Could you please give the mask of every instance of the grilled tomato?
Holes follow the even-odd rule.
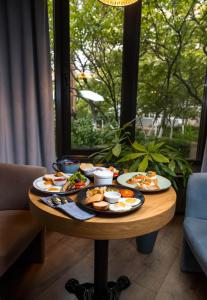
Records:
[[[134,196],[134,192],[132,190],[126,189],[120,189],[119,192],[120,193],[122,197],[127,198],[132,198]]]

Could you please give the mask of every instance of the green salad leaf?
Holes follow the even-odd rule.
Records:
[[[85,182],[87,179],[81,172],[75,172],[73,175],[68,178],[68,180],[70,183],[71,184],[75,184],[76,182],[83,181]]]

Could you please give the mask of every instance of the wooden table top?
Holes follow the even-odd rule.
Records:
[[[67,216],[55,209],[51,208],[40,201],[40,197],[30,191],[29,193],[30,203],[30,208],[32,213],[38,220],[41,223],[51,230],[63,233],[71,236],[92,239],[101,240],[120,239],[134,237],[143,235],[160,229],[168,223],[174,216],[176,200],[176,194],[173,188],[171,187],[167,190],[162,192],[152,193],[144,193],[145,201],[142,207],[133,213],[120,217],[95,217],[86,221],[81,221],[75,220]],[[70,195],[71,198],[75,199],[75,195]]]

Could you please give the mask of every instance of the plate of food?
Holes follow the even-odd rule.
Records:
[[[42,192],[47,193],[65,194],[69,194],[80,190],[88,186],[90,182],[90,180],[84,176],[81,172],[76,172],[73,174],[66,174],[62,172],[57,172],[54,174],[47,174],[38,178],[34,180],[33,184],[34,188]]]
[[[121,171],[116,167],[112,164],[105,164],[98,166],[96,166],[91,163],[81,163],[80,168],[80,169],[84,174],[86,176],[92,180],[93,180],[94,176],[94,172],[98,170],[108,170],[112,172],[113,174],[113,178],[116,179],[121,173]]]
[[[124,186],[131,187],[135,188],[141,191],[148,192],[157,192],[162,191],[167,189],[171,186],[171,182],[166,178],[162,176],[155,174],[157,173],[153,171],[149,171],[147,172],[133,172],[127,173],[120,175],[117,179],[118,183]]]
[[[129,188],[125,189],[120,185],[100,185],[102,186],[89,187],[83,190],[78,192],[77,197],[77,204],[82,208],[91,212],[105,216],[118,216],[130,213],[136,210],[142,206],[144,202],[144,198],[143,194],[139,191],[133,188]]]

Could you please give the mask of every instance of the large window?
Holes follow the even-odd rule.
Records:
[[[204,82],[206,72],[207,8],[206,0],[187,0],[151,1],[145,0],[142,5],[141,39],[136,120],[136,138],[140,141],[151,139],[163,139],[180,149],[186,157],[195,160],[198,146],[199,131],[203,136],[207,133],[200,126],[200,117],[202,113]],[[67,22],[70,33],[70,43],[68,43],[68,70],[64,65],[64,54],[59,61],[65,71],[61,72],[59,64],[57,69],[59,73],[58,77],[63,84],[56,82],[59,91],[64,85],[68,91],[61,97],[61,91],[56,101],[59,119],[57,121],[58,138],[62,135],[60,142],[64,144],[70,138],[70,148],[66,147],[68,153],[74,149],[82,150],[100,147],[112,139],[113,128],[120,126],[120,112],[124,112],[120,102],[121,97],[123,38],[123,23],[126,30],[126,21],[124,24],[124,9],[105,6],[97,0],[56,0],[55,3],[67,3],[70,10]],[[56,28],[56,46],[59,45],[61,40],[57,40],[58,33],[64,41],[64,31],[59,24]],[[64,12],[54,11],[59,23],[65,22]],[[70,94],[70,107],[66,114],[64,109]],[[65,72],[70,74],[70,82],[65,83]],[[126,110],[132,110],[129,102]],[[58,105],[62,105],[61,112]],[[66,115],[62,119],[61,113]],[[56,53],[57,57],[62,53]]]

